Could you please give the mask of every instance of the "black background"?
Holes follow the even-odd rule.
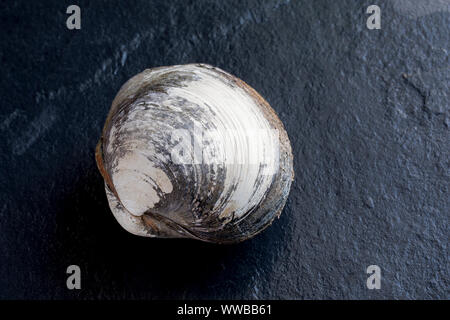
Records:
[[[413,9],[411,3],[421,4],[425,1],[402,0],[403,7],[391,1],[314,1],[304,0],[230,1],[5,1],[0,6],[1,45],[0,174],[0,298],[17,299],[170,299],[314,299],[449,298],[448,216],[449,212],[449,37],[450,11]],[[258,237],[237,245],[220,246],[193,241],[138,238],[121,229],[109,210],[101,177],[95,166],[94,149],[114,95],[127,79],[148,67],[205,61],[241,78],[263,95],[281,117],[292,142],[296,177],[285,209],[280,219]],[[73,263],[82,269],[82,289],[71,291],[66,288],[66,267]],[[382,267],[381,290],[366,289],[366,268],[373,263]],[[66,29],[66,9],[71,3],[81,6],[81,30]],[[381,6],[381,30],[368,30],[366,8],[373,3]]]

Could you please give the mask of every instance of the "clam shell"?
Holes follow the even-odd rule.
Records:
[[[281,122],[269,104],[253,89],[241,80],[218,68],[203,64],[188,64],[148,69],[128,80],[121,88],[114,100],[96,150],[96,162],[105,182],[106,193],[112,213],[123,228],[136,235],[150,237],[189,238],[218,243],[238,242],[250,238],[270,225],[274,219],[280,215],[286,201],[293,178],[293,158],[289,140]]]

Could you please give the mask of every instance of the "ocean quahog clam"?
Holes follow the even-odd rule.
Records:
[[[151,237],[190,238],[217,243],[234,243],[250,238],[270,225],[275,217],[279,217],[287,199],[293,176],[293,158],[289,140],[281,122],[269,104],[253,89],[243,81],[218,68],[203,64],[189,64],[148,69],[133,77],[124,84],[114,99],[96,150],[97,165],[105,181],[106,194],[113,214],[122,227],[135,235]]]

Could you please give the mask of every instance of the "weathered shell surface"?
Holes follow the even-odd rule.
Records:
[[[107,197],[114,216],[125,229],[136,235],[152,237],[184,237],[219,243],[237,242],[250,238],[268,226],[281,213],[287,198],[293,177],[293,159],[289,140],[281,122],[269,105],[256,91],[239,79],[217,68],[201,63],[148,69],[135,76],[123,85],[113,102],[96,153],[97,164],[105,180]]]

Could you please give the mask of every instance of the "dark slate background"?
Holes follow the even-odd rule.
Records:
[[[63,1],[5,1],[0,8],[1,43],[0,178],[0,298],[17,299],[226,299],[386,299],[449,298],[449,85],[450,15],[448,9],[437,6],[415,9],[413,0],[386,1],[282,0],[252,1]],[[284,123],[292,142],[296,176],[282,217],[256,238],[237,245],[220,246],[193,241],[138,238],[122,230],[109,211],[101,177],[94,162],[94,149],[114,95],[127,79],[148,67],[204,61],[230,72],[248,82],[269,101]],[[82,9],[82,30],[72,32],[66,28],[66,7],[76,2]],[[66,290],[66,267],[74,263],[82,268],[82,290]],[[365,9],[375,2],[382,10],[382,30],[367,30]],[[372,264],[382,267],[382,290],[367,290],[365,268]]]

